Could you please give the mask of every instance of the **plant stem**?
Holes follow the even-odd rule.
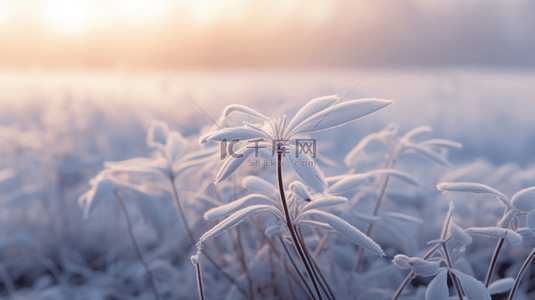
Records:
[[[318,281],[327,297],[327,298],[331,299],[335,299],[334,295],[330,287],[319,269],[316,264],[314,260],[310,255],[306,247],[303,247],[303,249],[307,258],[309,262],[312,267],[314,273],[318,279]],[[305,245],[304,239],[301,231],[298,225],[296,230],[299,238],[303,246],[304,245]],[[322,280],[323,282],[325,284],[322,284]]]
[[[497,262],[497,259],[502,247],[505,240],[505,238],[500,238],[500,239],[497,244],[492,258],[489,267],[486,277],[485,282],[485,287],[489,288],[488,287],[490,283],[495,266]]]
[[[120,204],[126,219],[127,224],[128,232],[132,241],[134,248],[139,259],[145,269],[148,276],[152,291],[155,299],[158,300],[159,296],[154,282],[154,279],[150,270],[141,253],[136,241],[133,231],[131,221],[129,217],[127,209],[122,198],[118,192],[114,189],[114,193]]]
[[[280,196],[286,219],[287,226],[291,234],[293,242],[296,248],[300,258],[306,269],[313,284],[319,300],[323,300],[315,278],[306,258],[295,231],[293,225],[289,212],[285,194],[282,176],[282,153],[277,151],[277,170],[278,184]]]
[[[279,237],[280,240],[282,245],[286,252],[288,257],[289,257],[292,264],[298,275],[301,279],[302,280],[311,296],[313,295],[313,293],[305,279],[297,267],[297,266],[294,261],[291,257],[291,255],[286,246],[283,239]]]
[[[378,212],[388,183],[389,177],[389,175],[385,175],[384,174],[385,178],[381,187],[379,195],[376,201],[376,204],[374,209],[373,216],[376,216]],[[358,255],[357,262],[355,266],[355,271],[358,271],[362,262],[365,249],[363,248],[365,247],[360,247],[359,250]],[[390,169],[394,166],[395,160],[394,155],[391,155],[391,158],[385,163],[385,167],[382,169]],[[366,234],[368,237],[372,234],[371,233],[374,223],[370,222],[367,227]]]
[[[397,300],[397,299],[401,294],[406,285],[409,283],[414,273],[412,270],[406,277],[403,282],[398,289],[394,295],[392,299],[393,300]],[[431,256],[440,246],[442,244],[436,244],[433,248],[429,250],[423,258],[425,260]]]
[[[198,290],[200,299],[203,300],[205,299],[204,296],[202,280],[200,265],[200,264],[198,261],[196,264],[196,270],[198,286]]]
[[[513,299],[517,289],[524,274],[527,269],[528,265],[532,262],[535,257],[535,247],[533,250],[527,258],[521,268],[516,278],[513,286],[510,293],[508,300],[512,300]]]
[[[174,197],[178,212],[183,222],[184,227],[193,246],[196,244],[195,239],[192,234],[187,223],[184,212],[180,203],[178,194],[177,190],[173,176],[169,176],[170,179]],[[248,294],[239,286],[237,282],[216,263],[204,250],[201,250],[203,254],[218,271],[234,285],[236,286],[239,292],[243,294],[245,298],[250,299]]]

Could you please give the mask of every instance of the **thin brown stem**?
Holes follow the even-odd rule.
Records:
[[[177,209],[183,222],[184,226],[192,245],[196,245],[195,239],[187,223],[184,212],[180,203],[178,194],[177,190],[173,176],[170,176],[171,185],[173,190],[173,193]],[[250,299],[249,295],[239,286],[237,282],[216,263],[209,255],[205,250],[201,250],[203,255],[207,258],[214,267],[228,280],[237,287],[238,291],[243,294],[245,298]]]
[[[278,184],[280,196],[286,219],[287,226],[291,234],[294,245],[297,250],[299,256],[306,269],[309,276],[314,286],[318,299],[322,300],[323,299],[317,283],[313,273],[311,267],[308,263],[303,250],[300,244],[295,231],[293,225],[289,211],[284,190],[282,175],[282,153],[278,151],[277,156],[277,172]]]
[[[155,299],[158,300],[159,296],[155,285],[153,275],[143,257],[136,241],[133,231],[131,221],[129,217],[127,209],[122,198],[118,192],[114,189],[114,193],[120,204],[126,220],[127,224],[128,232],[137,255],[141,263],[145,269],[148,276],[152,291]]]
[[[505,240],[505,238],[501,238],[498,242],[495,249],[494,253],[492,257],[486,277],[485,282],[485,287],[489,288],[488,287],[490,283],[494,269],[496,265],[499,253],[500,253],[502,247]]]
[[[509,295],[509,296],[508,300],[513,300],[514,296],[522,278],[529,265],[533,260],[535,257],[535,247],[523,264],[516,278],[513,286]]]
[[[291,255],[285,244],[283,239],[279,237],[279,238],[288,257],[289,257],[292,264],[294,268],[298,275],[301,279],[305,285],[310,294],[311,297],[309,297],[310,299],[313,295],[313,292],[309,286],[305,279],[299,270],[293,259],[292,260]]]
[[[195,265],[196,266],[196,270],[198,286],[198,290],[200,299],[203,300],[205,299],[204,296],[202,280],[200,264],[198,261]]]
[[[237,247],[238,259],[243,270],[246,276],[248,285],[248,289],[250,297],[254,299],[254,295],[251,277],[249,275],[248,269],[245,260],[245,254],[242,241],[241,238],[241,234],[240,225],[239,223],[236,227],[237,237]]]
[[[322,274],[314,260],[310,255],[306,247],[303,247],[306,256],[309,261],[309,262],[313,269],[314,273],[317,277],[319,282],[322,288],[329,299],[335,299],[334,295],[330,287]],[[301,242],[304,246],[304,239],[302,233],[298,225],[296,230],[300,239]],[[323,285],[322,283],[321,281],[323,281]]]
[[[376,201],[373,213],[373,217],[377,215],[385,193],[389,178],[389,175],[385,175],[384,174],[385,178],[381,186],[380,192]],[[364,254],[365,248],[360,246],[358,254],[357,262],[355,266],[355,271],[358,271],[362,262]],[[395,163],[395,159],[392,154],[392,158],[387,161],[385,165],[384,169],[391,169]],[[374,223],[370,222],[367,227],[366,232],[366,236],[370,237],[373,227]]]

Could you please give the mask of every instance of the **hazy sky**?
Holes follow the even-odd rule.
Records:
[[[393,1],[241,0],[0,0],[0,67],[114,68],[121,66],[136,68],[158,68],[319,66],[350,67],[362,65],[402,66],[467,65],[535,66],[535,1],[501,0],[469,0],[433,1],[419,0]]]

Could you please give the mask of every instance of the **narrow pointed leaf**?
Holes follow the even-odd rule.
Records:
[[[277,202],[270,198],[259,194],[251,194],[239,199],[219,207],[213,208],[205,212],[204,217],[207,220],[212,220],[218,218],[224,217],[233,213],[246,207],[258,205],[268,205],[273,206],[274,209],[278,209]],[[279,216],[283,216],[280,213]]]
[[[340,180],[338,180],[335,184],[330,187],[330,191],[331,191],[336,194],[344,192],[352,189],[359,185],[368,179],[368,175],[366,174],[355,174],[351,175],[347,175],[345,176]]]
[[[272,184],[264,179],[257,176],[250,175],[252,176],[250,176],[245,177],[242,181],[242,186],[247,189],[254,191],[269,193],[274,193],[272,192],[277,191],[277,188]]]
[[[400,141],[403,143],[410,142],[410,140],[416,136],[421,134],[423,133],[427,133],[432,131],[432,128],[429,126],[420,126],[411,130],[401,137]]]
[[[449,224],[451,220],[451,215],[454,208],[454,206],[453,202],[450,202],[449,205],[449,209],[447,213],[443,224],[441,236],[441,239],[444,240],[448,231]]]
[[[228,157],[224,162],[215,179],[214,182],[216,184],[224,180],[230,176],[249,156],[249,155],[253,153],[255,149],[251,148],[244,147],[234,153],[237,155],[242,155],[239,159],[232,156]]]
[[[329,230],[334,230],[334,228],[328,224],[327,223],[310,220],[301,220],[297,222],[297,224],[302,225],[306,225],[310,226],[324,229]]]
[[[516,217],[517,219],[517,214],[518,210],[512,206],[510,206],[510,207],[506,209],[502,218],[498,223],[497,226],[503,228],[508,228],[512,221],[514,221]]]
[[[450,149],[454,150],[458,150],[462,149],[462,144],[457,142],[452,141],[443,139],[431,139],[417,144],[422,147],[441,147]]]
[[[367,214],[358,213],[354,213],[354,215],[358,218],[367,222],[369,222],[374,223],[379,222],[383,220],[383,218],[379,216],[375,216]]]
[[[204,135],[200,137],[199,142],[201,144],[211,141],[217,141],[221,142],[225,138],[229,143],[234,140],[243,141],[264,137],[260,132],[248,127],[242,126],[240,127],[224,128]]]
[[[251,214],[258,211],[264,210],[268,210],[273,211],[273,207],[269,205],[254,205],[256,206],[251,206],[238,211],[225,219],[208,231],[201,236],[197,244],[197,247],[201,247],[203,242],[208,239],[212,238],[227,230],[240,223],[244,219]]]
[[[332,226],[334,230],[341,234],[356,244],[361,246],[371,252],[375,254],[380,256],[384,256],[384,252],[378,244],[355,227],[350,224],[346,221],[336,216],[326,212],[318,210],[308,210],[307,213],[317,215],[323,219],[327,223]]]
[[[316,200],[314,199],[303,207],[301,213],[303,213],[309,210],[332,206],[347,203],[347,199],[343,197],[333,196],[327,196]]]
[[[123,172],[135,172],[142,173],[146,172],[153,173],[162,173],[162,169],[163,170],[167,168],[167,160],[163,157],[155,159],[151,158],[144,158],[140,157],[116,162],[104,162],[103,166],[114,171]]]
[[[437,189],[444,192],[444,193],[449,192],[463,192],[472,193],[487,194],[491,194],[496,196],[508,207],[510,206],[510,202],[508,198],[502,193],[493,188],[483,184],[478,183],[464,182],[442,182],[437,185]]]
[[[379,170],[375,170],[365,173],[370,176],[381,174],[384,174],[391,175],[398,178],[403,180],[413,185],[417,186],[421,186],[421,185],[417,179],[411,175],[405,172],[399,170],[393,169],[377,169]]]
[[[355,158],[368,144],[371,141],[379,138],[379,134],[377,133],[373,133],[368,135],[362,139],[360,141],[346,156],[344,160],[345,165],[347,166],[351,166],[354,162]]]
[[[85,204],[84,217],[86,218],[92,213],[105,197],[111,190],[114,184],[112,180],[108,178],[104,178],[97,181],[94,185],[92,189],[83,195],[79,197],[79,202],[84,202],[85,200]]]
[[[312,198],[305,185],[299,181],[293,181],[289,186],[290,190],[298,196],[303,199],[307,201],[311,201],[311,197]]]
[[[449,291],[447,283],[447,277],[448,271],[445,269],[441,270],[436,277],[430,282],[425,293],[425,300],[449,300]]]
[[[224,108],[223,115],[221,119],[225,119],[226,118],[230,115],[234,113],[239,113],[251,116],[257,118],[265,120],[269,119],[255,110],[246,106],[238,104],[231,104]]]
[[[332,96],[327,96],[314,99],[310,101],[298,111],[294,117],[290,122],[286,128],[287,132],[291,132],[294,128],[300,124],[306,119],[319,112],[327,108],[340,99],[337,95],[330,95]]]
[[[468,228],[464,230],[466,232],[470,234],[476,234],[496,238],[506,238],[513,246],[519,245],[522,241],[522,236],[515,232],[509,229],[496,227],[471,227],[473,228]]]
[[[179,133],[175,131],[171,131],[167,136],[166,149],[170,159],[173,162],[178,158],[182,156],[186,149],[188,144],[188,140],[185,138]]]
[[[344,102],[325,109],[317,113],[306,119],[293,129],[288,135],[293,135],[303,133],[315,132],[340,126],[365,116],[385,107],[391,104],[393,100],[384,100],[372,98],[367,99],[353,100]]]
[[[444,166],[449,168],[452,167],[450,163],[442,156],[436,152],[432,150],[422,147],[416,144],[407,144],[406,146],[410,148],[415,150],[417,154],[440,165]]]
[[[503,278],[495,281],[488,286],[488,290],[490,295],[504,293],[508,291],[512,288],[515,279],[511,277],[506,277],[508,278]]]
[[[413,257],[409,259],[409,263],[410,267],[415,274],[418,275],[426,277],[432,276],[436,275],[439,271],[439,263],[436,261],[427,261],[417,257]]]
[[[469,245],[472,241],[472,237],[458,226],[452,221],[451,222],[449,228],[450,235],[456,240],[463,244],[464,246]]]
[[[422,224],[423,222],[423,220],[415,217],[410,216],[405,214],[393,212],[385,212],[387,213],[383,213],[380,215],[386,217],[389,219],[397,221],[408,222],[418,224]]]
[[[296,150],[294,146],[290,146],[291,151],[288,156],[291,162],[292,167],[294,168],[296,172],[307,185],[311,187],[318,192],[322,193],[325,189],[325,179],[323,174],[319,168],[316,163],[310,155],[306,153],[299,153],[297,159],[295,156]]]
[[[521,211],[525,212],[529,212],[533,210],[535,210],[535,186],[533,187],[527,188],[522,190],[518,192],[512,197],[511,201],[514,207]]]
[[[482,282],[479,281],[474,278],[452,268],[451,272],[455,274],[460,281],[463,289],[469,299],[474,300],[491,300],[491,296],[490,296],[489,292]]]
[[[535,210],[532,211],[526,215],[526,224],[532,234],[535,236]]]

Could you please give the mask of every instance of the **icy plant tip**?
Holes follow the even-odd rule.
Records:
[[[290,153],[289,156],[296,171],[306,183],[319,192],[324,192],[325,185],[321,182],[323,175],[319,169],[312,171],[318,174],[311,174],[309,167],[307,171],[297,167],[302,160],[308,157],[309,154],[295,155],[296,149],[289,142],[295,136],[324,130],[340,126],[365,116],[392,104],[393,100],[384,100],[373,98],[354,100],[337,103],[340,97],[333,95],[314,99],[300,109],[290,122],[287,122],[285,115],[278,119],[271,119],[246,106],[235,104],[227,106],[223,113],[223,119],[234,113],[241,113],[262,120],[264,124],[253,124],[246,122],[241,126],[221,129],[201,136],[199,140],[200,144],[212,141],[234,141],[238,142],[255,140],[263,148],[271,148],[276,152]],[[246,145],[238,149],[233,156],[226,159],[215,180],[216,184],[232,174],[247,158],[251,154],[258,149]]]

